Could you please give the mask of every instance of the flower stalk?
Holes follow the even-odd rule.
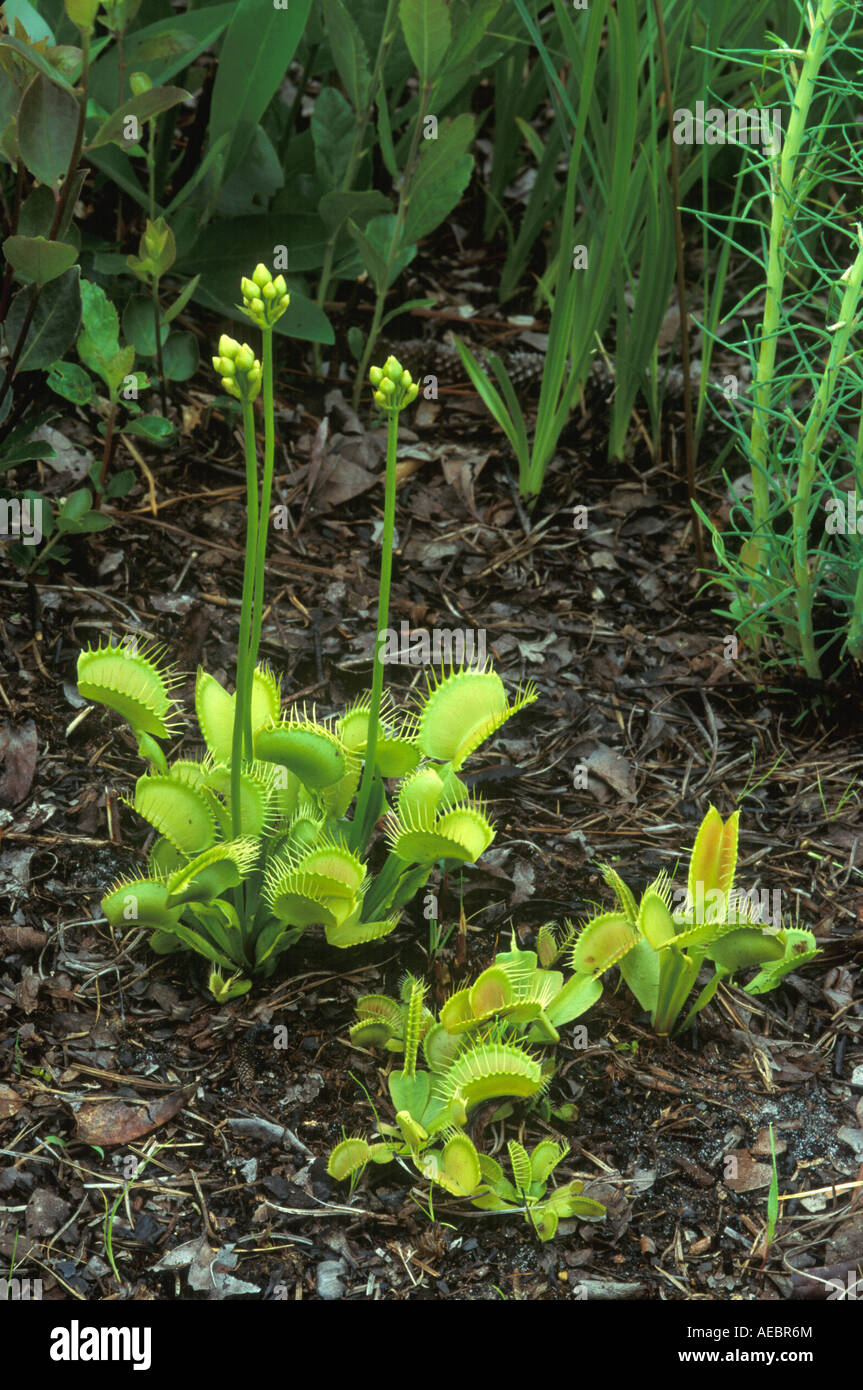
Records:
[[[372,827],[366,825],[375,773],[380,713],[383,691],[383,653],[389,621],[389,606],[392,572],[392,557],[395,523],[397,446],[399,412],[418,397],[418,387],[412,380],[410,372],[402,368],[395,356],[390,356],[382,368],[373,366],[369,372],[375,403],[387,413],[388,421],[386,462],[384,519],[376,638],[374,654],[372,689],[363,777],[359,792],[352,839],[354,848],[367,844]]]

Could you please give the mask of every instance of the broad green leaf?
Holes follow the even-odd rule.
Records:
[[[65,399],[75,404],[82,405],[87,404],[96,397],[92,379],[83,367],[75,363],[56,361],[50,367],[47,378],[47,383],[52,390]]]
[[[323,7],[333,59],[339,76],[357,113],[365,110],[369,97],[371,82],[368,54],[360,32],[342,0],[323,0]]]
[[[74,246],[80,250],[81,239],[79,230],[72,221],[73,208],[78,196],[86,174],[85,169],[79,169],[73,177],[73,186],[70,192],[69,204],[62,218],[62,225],[54,230],[53,222],[57,206],[55,195],[47,186],[39,184],[34,187],[23,203],[18,221],[17,234],[23,236],[49,238],[50,232],[54,231],[54,239]]]
[[[356,116],[348,101],[335,87],[325,87],[316,100],[310,123],[314,147],[316,168],[320,184],[325,191],[342,190],[356,132]]]
[[[77,347],[78,354],[84,365],[101,377],[112,393],[116,391],[125,374],[130,371],[134,356],[133,347],[131,362],[126,354],[121,353],[119,341],[119,322],[116,310],[102,288],[91,281],[83,281],[81,285],[82,317],[82,330],[78,338]]]
[[[467,152],[474,137],[474,119],[470,114],[464,113],[440,127],[437,139],[424,141],[407,197],[407,212],[404,229],[404,243],[415,242],[439,226],[457,204],[470,178],[473,167],[473,156]]]
[[[331,345],[335,341],[332,327],[323,311],[289,280],[288,285],[291,298],[289,308],[275,326],[276,333],[291,338]],[[236,322],[248,331],[249,321],[236,307],[236,276],[232,273],[209,272],[199,285],[193,296],[194,301]],[[254,261],[254,256],[245,259]]]
[[[37,8],[27,0],[6,0],[4,7],[4,16],[10,31],[14,34],[17,20],[23,27],[32,43],[38,43],[46,39],[50,45],[54,45],[56,41],[51,27],[39,13]]]
[[[399,17],[407,46],[423,84],[430,82],[438,72],[450,43],[452,35],[448,7],[445,0],[400,0]]]
[[[231,276],[232,282],[227,288],[227,300],[235,306],[239,298],[239,278],[259,261],[272,265],[274,245],[284,245],[289,265],[285,273],[292,276],[321,266],[326,242],[326,231],[319,217],[311,212],[293,210],[289,216],[271,213],[235,218],[214,220],[202,231],[190,253],[183,253],[176,270],[199,273],[203,277],[199,288],[219,292],[211,277]],[[294,286],[288,285],[292,295]]]
[[[234,218],[258,213],[262,207],[271,207],[274,196],[286,186],[281,157],[270,138],[260,125],[254,128],[252,139],[241,164],[224,181],[221,165],[214,171],[209,180],[211,204],[219,217]],[[296,187],[292,180],[288,190],[292,208],[296,207],[297,196]],[[217,194],[213,204],[213,193]]]
[[[169,381],[186,381],[193,376],[199,365],[199,356],[198,341],[194,334],[185,331],[171,333],[163,349],[163,359],[165,374]]]
[[[190,97],[190,93],[179,87],[166,86],[153,88],[129,99],[109,116],[98,129],[93,139],[84,146],[88,151],[110,143],[116,143],[122,148],[137,143],[140,138],[140,125]]]
[[[57,524],[58,530],[64,531],[77,529],[77,524],[92,507],[92,495],[88,488],[80,488],[71,493],[60,507],[57,516]]]
[[[349,217],[361,228],[374,216],[391,212],[391,203],[383,194],[375,190],[355,191],[332,191],[325,194],[319,202],[318,209],[322,220],[326,225],[331,234],[336,232]]]
[[[36,283],[41,287],[60,276],[77,261],[78,252],[75,247],[59,241],[50,241],[40,236],[13,236],[6,239],[3,245],[4,252],[9,262],[18,274]]]
[[[379,292],[383,292],[388,288],[390,277],[386,260],[377,246],[356,224],[353,220],[349,219],[347,225],[347,229],[352,239],[356,245],[362,258],[365,269]]]
[[[123,333],[126,340],[133,345],[139,355],[153,357],[156,351],[156,340],[153,301],[142,295],[136,295],[129,299],[123,313]],[[161,326],[160,336],[162,345],[167,341],[169,329],[163,322]]]
[[[200,54],[216,44],[230,21],[236,7],[233,2],[187,9],[179,16],[173,12],[124,37],[122,52],[124,72],[143,71],[157,87],[166,84],[189,67]],[[118,46],[111,42],[90,69],[89,95],[107,111],[116,104],[118,88]]]
[[[19,110],[17,131],[21,157],[30,173],[42,183],[56,189],[67,173],[75,145],[75,137],[79,108],[77,100],[67,91],[38,73],[22,96]]]
[[[121,433],[144,437],[154,443],[165,444],[171,441],[175,433],[173,425],[166,418],[156,415],[144,415],[136,418],[124,424]]]
[[[225,178],[241,163],[257,125],[282,81],[291,62],[309,17],[312,0],[291,0],[287,9],[261,4],[261,0],[240,0],[234,6],[231,21],[223,41],[212,98],[208,136],[211,146],[227,131],[231,138],[224,169]]]
[[[33,317],[19,361],[19,372],[46,368],[64,355],[74,341],[78,331],[81,315],[80,270],[76,265],[48,284],[39,295]],[[16,344],[20,335],[33,291],[31,287],[26,287],[17,293],[11,302],[5,325],[7,343]]]
[[[64,0],[64,7],[67,15],[74,25],[80,30],[87,33],[92,33],[96,16],[100,5],[100,0]]]
[[[112,499],[125,497],[130,492],[136,481],[136,472],[132,469],[124,469],[110,478],[105,489],[105,498]]]
[[[49,80],[71,94],[72,86],[62,73],[53,67],[46,59],[39,50],[29,43],[10,34],[0,35],[0,48],[7,48],[13,50],[30,65]]]
[[[364,232],[350,219],[347,224],[347,230],[357,246],[364,264],[378,291],[384,293],[418,252],[415,244],[406,244],[403,238],[398,247],[391,251],[391,243],[398,230],[398,218],[392,213],[371,219]]]

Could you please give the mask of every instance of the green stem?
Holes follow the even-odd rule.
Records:
[[[857,573],[853,609],[846,641],[848,654],[854,661],[859,661],[863,652],[863,566]],[[858,428],[854,462],[855,485],[854,494],[855,524],[858,501],[863,495],[863,400],[861,400],[861,412],[858,422]]]
[[[797,620],[801,654],[807,675],[814,679],[820,679],[821,673],[813,632],[812,609],[814,590],[814,575],[809,555],[809,531],[811,494],[818,460],[827,426],[828,409],[834,392],[839,371],[845,359],[851,335],[859,326],[856,316],[863,280],[863,236],[860,248],[848,275],[839,313],[839,326],[834,330],[829,356],[809,415],[801,444],[801,453],[797,487],[792,510],[794,546],[794,574],[797,597]]]
[[[261,504],[256,541],[253,622],[251,638],[250,669],[253,673],[257,662],[263,615],[263,598],[270,506],[274,468],[275,441],[274,424],[273,345],[273,328],[262,328],[262,390],[264,421],[264,460]],[[248,747],[248,757],[253,756],[250,719],[247,737]]]
[[[795,167],[803,142],[809,110],[827,42],[829,22],[840,0],[820,0],[794,97],[791,116],[780,154],[776,148],[772,149],[771,215],[764,309],[759,352],[754,381],[754,405],[750,442],[753,493],[752,536],[742,555],[743,564],[757,575],[762,568],[760,562],[770,505],[768,476],[769,454],[770,409],[780,324],[788,245],[795,216]],[[753,604],[759,601],[753,586],[749,595]]]
[[[163,415],[167,416],[168,408],[167,386],[165,374],[161,338],[161,311],[159,299],[159,278],[155,275],[151,281],[151,293],[154,317],[155,347],[155,353],[160,386],[160,395]]]
[[[246,470],[247,500],[247,528],[241,614],[237,659],[237,672],[231,766],[232,835],[237,838],[241,833],[241,775],[244,731],[247,737],[247,749],[251,757],[250,712],[251,686],[250,659],[250,638],[255,577],[256,545],[258,522],[258,487],[253,404],[245,399],[242,403]]]
[[[375,770],[379,718],[383,688],[383,667],[382,654],[388,626],[396,497],[396,458],[398,435],[398,411],[392,408],[388,415],[384,521],[378,606],[377,631],[375,647],[373,677],[364,770],[354,818],[354,845],[361,834]]]
[[[398,208],[395,223],[390,241],[386,266],[386,278],[384,284],[376,286],[376,299],[372,323],[358,368],[354,386],[352,403],[355,411],[359,408],[361,392],[366,381],[370,359],[378,337],[388,291],[392,281],[392,268],[401,250],[402,236],[411,197],[411,185],[416,166],[419,140],[433,84],[427,83],[423,87],[412,134],[411,144],[400,187]]]

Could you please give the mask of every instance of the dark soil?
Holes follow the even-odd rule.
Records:
[[[433,962],[420,908],[378,946],[338,953],[307,934],[273,980],[225,1008],[214,1005],[196,961],[153,956],[142,933],[110,934],[98,904],[113,879],[142,864],[148,829],[123,805],[141,765],[121,721],[95,708],[82,715],[74,674],[79,647],[110,631],[158,638],[188,673],[187,709],[198,663],[231,684],[241,585],[242,477],[235,422],[212,408],[213,384],[202,377],[180,399],[185,425],[181,449],[153,462],[154,500],[144,477],[107,532],[77,542],[71,563],[30,581],[6,568],[0,587],[4,771],[0,879],[0,1259],[44,1281],[44,1298],[543,1299],[763,1300],[825,1296],[825,1270],[859,1271],[863,1250],[863,923],[860,692],[852,672],[817,692],[763,669],[742,646],[735,655],[716,594],[700,592],[682,481],[639,442],[634,461],[611,468],[605,458],[605,401],[596,387],[570,425],[532,517],[515,502],[500,438],[465,381],[442,381],[439,401],[421,403],[402,430],[392,626],[481,628],[506,684],[534,679],[541,698],[504,729],[473,766],[497,823],[495,846],[442,900],[442,920],[467,923]],[[344,1132],[368,1134],[389,1109],[383,1075],[392,1058],[352,1048],[346,1036],[358,994],[396,991],[406,970],[422,973],[435,1000],[488,964],[512,932],[527,947],[541,922],[581,916],[608,898],[596,862],[614,862],[636,889],[683,858],[709,803],[727,814],[742,805],[740,883],[781,891],[783,912],[815,930],[824,954],[774,993],[757,999],[726,987],[678,1042],[655,1038],[612,970],[601,1002],[560,1043],[550,1103],[577,1102],[574,1124],[519,1111],[503,1125],[481,1113],[473,1130],[488,1152],[553,1133],[571,1145],[562,1176],[579,1175],[608,1209],[604,1222],[565,1222],[553,1243],[540,1245],[522,1218],[483,1213],[428,1189],[403,1167],[371,1168],[354,1195],[325,1176],[326,1157]],[[272,532],[262,654],[282,676],[285,695],[330,714],[370,682],[382,492],[383,431],[354,416],[332,382],[325,401],[311,392],[293,347],[280,374],[276,504],[287,506],[288,528]],[[771,1124],[779,1170],[779,1224],[767,1240]],[[55,423],[78,448],[93,447],[89,423],[71,415]],[[105,1106],[98,1145],[81,1121],[97,1101]],[[419,672],[390,666],[387,678],[404,692]],[[705,498],[713,515],[725,504],[721,482]],[[573,528],[575,506],[588,506],[589,528]],[[586,790],[573,785],[581,764],[590,768]],[[105,1205],[117,1207],[106,1249]]]

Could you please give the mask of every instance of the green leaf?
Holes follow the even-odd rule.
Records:
[[[474,137],[474,118],[465,112],[440,128],[437,139],[424,142],[407,197],[407,212],[404,229],[404,242],[413,242],[435,229],[457,204],[470,178],[473,167],[473,155],[466,153]]]
[[[318,211],[331,234],[337,232],[347,218],[351,218],[361,229],[373,217],[380,214],[388,214],[391,210],[391,203],[383,194],[375,190],[361,191],[345,191],[335,190],[327,193],[319,200]]]
[[[68,80],[46,60],[42,53],[31,44],[11,35],[2,35],[0,39],[0,48],[10,48],[50,81],[72,94],[72,87]]]
[[[92,494],[88,488],[81,488],[70,494],[58,510],[56,521],[57,531],[73,534],[107,529],[112,523],[110,518],[92,510]]]
[[[3,250],[10,264],[19,275],[42,286],[59,277],[77,261],[78,252],[75,247],[60,241],[50,241],[41,236],[10,236],[3,242]]]
[[[136,475],[134,469],[124,469],[110,478],[105,489],[105,496],[109,499],[115,499],[125,497],[134,485],[136,480]]]
[[[86,405],[95,398],[95,392],[93,382],[88,372],[78,364],[57,361],[50,365],[46,383],[57,394],[76,405]]]
[[[120,432],[125,435],[141,436],[157,444],[168,444],[173,438],[175,433],[173,425],[166,418],[156,415],[144,415],[127,422]]]
[[[136,129],[137,125],[188,99],[191,94],[184,89],[170,86],[153,88],[129,99],[109,116],[98,129],[93,139],[84,146],[87,151],[111,143],[118,144],[122,149],[137,143],[140,137]],[[135,133],[130,136],[126,134],[127,121]]]
[[[347,229],[358,249],[362,258],[365,268],[379,292],[384,292],[388,287],[390,277],[386,261],[379,251],[376,245],[353,221],[348,219]]]
[[[8,0],[4,7],[4,16],[11,32],[15,32],[16,20],[24,28],[31,42],[36,43],[46,40],[53,46],[56,42],[53,31],[34,5],[27,0]]]
[[[395,214],[390,213],[371,220],[363,233],[352,220],[348,220],[347,230],[357,246],[366,269],[380,293],[384,293],[415,256],[417,252],[416,244],[406,244],[403,239],[397,248],[392,248],[392,241],[398,231],[398,220]]]
[[[378,90],[377,103],[378,119],[377,125],[380,151],[386,168],[394,180],[398,175],[398,168],[393,140],[387,93],[381,80]]]
[[[332,327],[323,311],[290,281],[288,285],[291,298],[288,310],[277,322],[275,328],[277,333],[288,337],[331,345],[335,341]],[[236,307],[236,277],[232,274],[218,274],[211,271],[201,282],[193,296],[194,301],[238,323],[248,332],[249,321]],[[248,256],[246,260],[254,262],[254,256]]]
[[[325,87],[316,100],[310,123],[315,155],[315,164],[320,184],[326,191],[342,190],[351,155],[356,129],[356,116],[348,101],[335,87]]]
[[[162,324],[170,324],[182,311],[196,290],[201,277],[199,273],[189,280],[170,308],[162,314]]]
[[[129,299],[123,312],[123,333],[127,341],[132,344],[139,355],[153,357],[156,351],[156,339],[154,318],[153,301],[145,296],[136,295]],[[169,331],[167,325],[162,324],[160,334],[161,342],[164,347]]]
[[[399,15],[402,28],[408,49],[423,83],[429,83],[438,71],[450,44],[452,35],[448,7],[444,0],[400,0]]]
[[[119,352],[119,322],[116,309],[102,288],[91,281],[84,280],[81,285],[82,330],[78,338],[77,351],[83,363],[110,385],[108,374],[109,365]]]
[[[198,291],[209,289],[214,295],[224,291],[227,302],[235,306],[239,298],[239,279],[259,261],[272,264],[274,245],[284,245],[287,250],[289,273],[294,274],[317,268],[322,264],[326,238],[325,228],[314,212],[292,211],[288,216],[272,213],[216,220],[206,227],[195,242],[194,249],[179,262],[178,269],[199,272],[203,279],[192,296],[198,299]],[[249,320],[242,315],[242,319],[248,330]],[[288,285],[292,296],[295,286]],[[228,276],[231,283],[223,283]]]
[[[78,331],[81,315],[80,272],[76,265],[52,282],[39,294],[35,311],[19,361],[19,372],[46,368],[64,355],[74,341]],[[33,291],[28,287],[16,293],[10,305],[5,324],[7,343],[13,344],[18,341]]]
[[[170,334],[163,350],[163,359],[165,374],[169,381],[186,381],[193,376],[199,365],[199,352],[197,338],[190,332],[175,332]]]
[[[368,54],[360,32],[341,0],[323,0],[323,7],[333,59],[339,76],[356,113],[364,111],[368,103],[371,81]]]
[[[143,70],[155,86],[163,85],[188,68],[201,53],[214,46],[230,21],[235,6],[232,2],[204,7],[186,8],[181,17],[172,11],[156,22],[125,36],[122,48],[124,72]],[[119,47],[112,43],[100,55],[90,72],[89,94],[107,110],[117,101]]]
[[[208,135],[211,147],[226,131],[231,135],[223,175],[226,179],[244,158],[254,130],[279,87],[292,60],[309,17],[312,0],[291,0],[287,9],[261,4],[261,0],[240,0],[234,6],[231,21],[222,44],[212,99]]]
[[[177,193],[168,206],[165,214],[168,219],[172,218],[178,209],[185,203],[201,181],[208,180],[211,185],[219,188],[222,183],[224,162],[230,139],[230,135],[226,132],[212,145],[189,178]]]
[[[348,343],[350,350],[356,361],[360,361],[365,344],[365,338],[362,331],[355,325],[348,329]]]
[[[33,79],[22,98],[19,110],[17,131],[21,157],[29,172],[43,184],[56,188],[67,173],[74,149],[79,107],[76,97],[40,74]]]
[[[92,33],[95,19],[99,9],[100,0],[64,0],[65,11],[72,23],[80,30],[87,33]]]

